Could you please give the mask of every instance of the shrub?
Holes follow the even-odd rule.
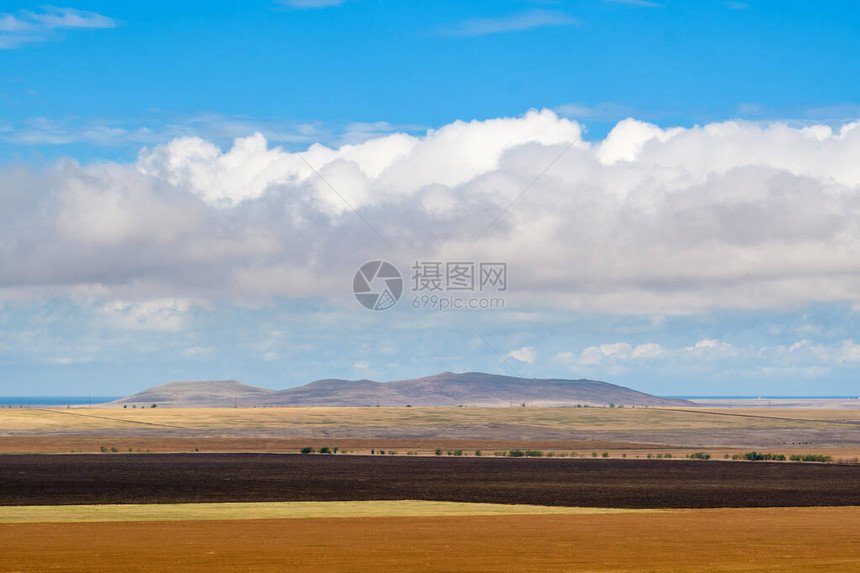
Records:
[[[300,453],[305,455],[313,453],[313,451],[314,451],[312,447],[303,447],[302,449],[301,447]]]
[[[750,461],[785,461],[787,457],[783,454],[775,454],[752,451],[753,452],[747,452],[743,454],[736,454],[732,459],[742,459]]]
[[[119,452],[118,448],[114,447],[111,447],[110,450],[113,453],[117,453]]]
[[[711,455],[705,452],[696,452],[688,455],[692,459],[698,459],[705,460],[710,459]]]
[[[475,456],[480,456],[482,455],[482,451],[480,450],[476,450],[475,452]]]
[[[100,452],[105,453],[107,453],[108,449],[106,446],[100,446]]]
[[[441,456],[443,451],[442,450],[441,448],[436,448],[434,452],[436,456]]]
[[[609,456],[609,452],[604,452],[601,454],[603,458],[608,458]]]
[[[793,461],[808,462],[819,462],[826,463],[832,461],[832,457],[823,455],[815,454],[806,454],[802,455],[794,454],[789,456],[789,460]]]
[[[525,456],[530,457],[542,457],[544,454],[544,452],[540,450],[526,450],[525,452]]]
[[[626,458],[627,457],[626,453],[622,453],[621,457],[624,458]]]
[[[598,458],[598,455],[596,451],[593,451],[591,454],[591,456],[596,458],[597,456]]]
[[[652,458],[652,454],[650,453],[648,453],[647,456],[648,459],[651,459]]]
[[[668,459],[672,458],[672,454],[670,453],[666,453],[665,455],[664,453],[664,458],[666,458]]]
[[[661,453],[657,453],[656,456],[657,459],[661,459],[663,458],[663,454]]]
[[[330,454],[331,452],[330,448],[328,447],[322,447],[319,449],[319,453],[322,454]]]
[[[459,449],[455,450],[451,453],[455,456],[462,456],[463,454],[463,450]]]
[[[521,457],[525,455],[525,451],[524,453],[523,451],[518,449],[514,449],[509,451],[508,454],[511,457]]]

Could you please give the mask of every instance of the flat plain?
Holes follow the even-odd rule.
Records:
[[[860,514],[857,508],[819,508],[710,509],[600,514],[337,518],[258,520],[0,524],[0,571],[257,571],[441,571],[445,572],[600,571],[860,571],[860,546],[857,542]]]
[[[551,459],[495,457],[291,455],[287,454],[100,454],[15,455],[0,457],[0,505],[36,505],[146,503],[415,500],[610,508],[680,508],[860,505],[860,464],[839,464],[693,461],[689,460]]]
[[[813,451],[847,459],[860,456],[860,409],[802,409],[550,408],[401,408],[136,408],[88,408],[0,409],[0,453],[99,451],[101,446],[134,451],[296,451],[303,446],[333,446],[364,453],[376,448],[410,450],[425,454],[437,449],[505,449],[528,447],[589,454],[595,448],[643,456],[677,447],[689,452],[704,448],[721,455],[755,448],[789,453]]]
[[[0,492],[0,571],[374,571],[860,571],[860,452],[860,410],[756,408],[262,408],[181,409],[163,408],[0,409]],[[813,453],[833,456],[834,463],[745,462],[722,459],[751,449],[773,453]],[[515,448],[539,450],[545,456],[514,458],[501,455]],[[339,448],[334,455],[298,455],[300,448]],[[687,460],[686,454],[709,451],[711,460]]]

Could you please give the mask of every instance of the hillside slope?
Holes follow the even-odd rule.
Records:
[[[173,382],[153,387],[128,397],[109,403],[111,405],[129,405],[150,406],[154,404],[163,406],[186,407],[232,407],[236,406],[245,407],[256,406],[264,402],[266,397],[276,393],[272,390],[248,385],[232,380],[206,380],[202,381],[189,381]]]
[[[389,382],[362,380],[354,381],[335,379],[320,380],[298,387],[277,391],[247,385],[234,381],[206,381],[176,382],[154,387],[124,399],[115,401],[110,405],[151,404],[180,407],[345,406],[504,406],[526,404],[530,406],[620,405],[631,406],[694,406],[690,401],[659,397],[605,382],[589,380],[529,379],[475,372],[461,373],[444,372],[433,376]]]

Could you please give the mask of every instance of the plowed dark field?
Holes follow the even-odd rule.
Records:
[[[0,505],[209,502],[418,499],[422,500],[632,508],[679,508],[860,505],[860,465],[661,460],[600,460],[418,457],[322,456],[237,454],[120,454],[116,455],[0,455]]]

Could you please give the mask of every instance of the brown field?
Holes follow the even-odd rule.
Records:
[[[860,571],[860,509],[854,507],[814,508],[726,509],[584,515],[541,515],[430,517],[400,517],[211,521],[0,524],[0,571],[316,571],[514,571]]]
[[[860,505],[860,464],[841,464],[692,461],[688,460],[550,459],[490,457],[324,456],[261,454],[194,454],[40,455],[12,455],[0,457],[0,505],[113,504],[144,503],[412,500],[618,508],[698,508],[721,507],[831,506]]]

